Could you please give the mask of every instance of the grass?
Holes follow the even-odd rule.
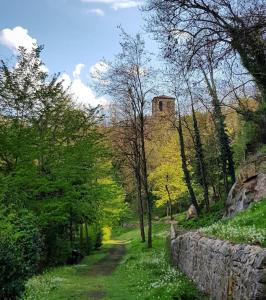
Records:
[[[42,300],[47,299],[51,300],[70,299],[95,299],[89,297],[90,293],[94,291],[102,291],[101,298],[94,298],[97,299],[132,300],[159,299],[163,300],[178,299],[182,300],[187,299],[193,300],[200,299],[207,299],[197,290],[192,282],[175,268],[170,266],[167,259],[167,252],[165,246],[165,240],[169,229],[169,225],[163,224],[154,224],[153,230],[154,244],[152,249],[147,249],[146,245],[139,242],[139,233],[138,229],[128,229],[118,235],[115,241],[111,241],[103,246],[102,250],[91,255],[85,258],[80,265],[72,266],[66,266],[55,268],[42,275],[34,277],[28,282],[25,296],[23,300]],[[127,250],[122,260],[112,274],[106,275],[89,276],[86,273],[96,262],[100,260],[108,253],[108,249],[113,246],[113,243],[124,243]]]
[[[120,300],[148,300],[159,299],[163,300],[208,299],[198,291],[190,280],[175,268],[168,265],[168,250],[166,246],[166,239],[169,229],[169,225],[158,222],[153,227],[153,249],[147,249],[146,244],[139,243],[139,230],[135,228],[120,229],[115,231],[115,239],[104,244],[102,249],[85,258],[79,265],[58,267],[50,270],[43,274],[32,278],[28,281],[26,290],[23,300],[83,300],[87,299]],[[266,200],[255,203],[246,210],[239,213],[232,219],[222,219],[222,203],[217,203],[213,206],[208,214],[202,213],[199,219],[185,221],[185,212],[176,216],[177,223],[186,229],[197,229],[204,235],[226,240],[236,243],[245,243],[256,244],[266,247]],[[113,273],[106,275],[101,274],[89,275],[88,271],[98,262],[107,257],[110,248],[123,243],[126,248],[126,253]],[[91,293],[95,293],[93,298]]]
[[[222,201],[221,201],[212,205],[208,213],[203,211],[201,213],[199,217],[199,218],[194,219],[186,220],[186,212],[181,213],[177,215],[176,216],[176,220],[178,224],[179,225],[185,229],[189,230],[198,229],[204,227],[209,226],[218,221],[222,218],[224,205]]]
[[[256,244],[266,248],[266,198],[260,202],[254,203],[246,210],[239,212],[234,218],[230,219],[223,219],[215,223],[210,226],[200,229],[200,232],[206,235],[230,241],[234,243],[241,243]]]
[[[26,286],[26,291],[23,300],[46,300],[44,299],[54,300],[65,299],[63,300],[72,299],[88,299],[85,297],[85,293],[88,289],[87,286],[92,287],[97,284],[93,278],[90,278],[90,282],[88,284],[88,278],[83,274],[82,270],[89,268],[98,261],[102,259],[106,254],[110,245],[106,245],[100,252],[96,252],[91,255],[84,258],[81,264],[76,265],[72,266],[67,266],[57,267],[53,269],[49,270],[45,273],[41,275],[33,277],[28,282]]]

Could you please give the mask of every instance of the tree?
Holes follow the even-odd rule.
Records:
[[[18,209],[25,208],[38,216],[38,226],[44,240],[43,257],[40,268],[48,264],[57,264],[66,262],[73,248],[79,247],[81,227],[86,227],[86,238],[88,243],[88,226],[93,227],[94,245],[96,238],[100,236],[101,226],[105,216],[102,212],[103,203],[110,202],[123,209],[123,194],[120,187],[112,178],[113,171],[110,162],[110,154],[107,148],[105,139],[99,128],[101,119],[98,108],[78,107],[64,88],[58,76],[50,76],[42,71],[40,55],[41,48],[36,46],[30,53],[21,48],[18,56],[16,65],[10,67],[3,61],[0,67],[0,138],[1,142],[0,151],[0,202],[6,207],[14,206]],[[116,211],[108,213],[116,216]],[[88,248],[84,254],[88,253]]]
[[[168,57],[173,56],[177,57],[182,56],[188,58],[188,67],[192,64],[197,55],[201,55],[205,47],[210,45],[216,48],[216,62],[226,59],[230,59],[236,52],[240,58],[243,65],[250,73],[253,77],[261,93],[261,99],[256,113],[247,110],[241,111],[248,121],[250,120],[265,127],[266,121],[265,115],[266,91],[266,46],[265,42],[266,24],[266,5],[264,0],[233,1],[233,0],[218,1],[214,0],[181,0],[173,1],[149,0],[146,9],[152,13],[149,28],[156,36],[159,40],[163,41],[164,54]]]
[[[157,207],[165,206],[166,204],[167,210],[167,215],[169,214],[172,220],[173,216],[173,211],[172,207],[185,192],[187,192],[187,188],[183,180],[183,173],[181,159],[178,153],[178,145],[176,136],[172,134],[168,141],[160,147],[158,155],[157,166],[154,170],[150,172],[149,176],[149,180],[151,183],[152,189],[152,193],[157,197],[156,204]]]
[[[206,210],[209,211],[209,195],[207,177],[204,154],[203,150],[203,146],[201,141],[201,137],[199,129],[198,122],[195,111],[193,101],[192,99],[191,103],[191,107],[193,123],[194,135],[194,143],[196,155],[197,168],[199,172],[200,177],[199,181],[203,188],[204,192],[204,198]]]
[[[228,172],[231,179],[231,185],[236,181],[234,165],[233,156],[231,149],[229,138],[226,132],[225,119],[222,113],[221,106],[221,100],[220,102],[216,86],[214,75],[214,70],[212,58],[211,54],[207,56],[207,61],[209,73],[207,74],[203,67],[201,68],[208,91],[210,96],[212,100],[213,111],[214,121],[218,138],[221,155],[222,169],[224,177],[224,183],[226,192],[229,192],[230,187],[228,181]]]
[[[182,168],[184,173],[184,177],[190,196],[191,202],[194,206],[198,214],[199,214],[200,210],[194,191],[192,184],[191,178],[188,166],[187,156],[186,155],[184,138],[183,131],[182,119],[181,114],[179,102],[178,103],[178,119],[176,124],[175,127],[177,129],[179,137],[180,149],[180,154],[182,161]]]
[[[111,96],[119,107],[122,119],[120,123],[123,128],[127,130],[126,139],[130,146],[126,148],[126,155],[130,147],[129,158],[135,162],[131,165],[136,178],[136,184],[138,191],[138,196],[140,203],[142,198],[140,192],[139,177],[141,181],[142,192],[147,205],[148,229],[148,247],[152,247],[152,201],[150,195],[148,180],[147,162],[147,158],[145,146],[145,123],[146,125],[145,113],[148,103],[148,97],[152,92],[152,70],[150,67],[150,59],[145,53],[145,46],[144,42],[139,34],[134,37],[132,37],[121,30],[121,44],[122,52],[118,54],[113,62],[108,63],[106,72],[98,74],[98,87],[102,92]],[[143,222],[140,219],[140,224]]]

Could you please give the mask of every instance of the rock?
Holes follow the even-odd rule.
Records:
[[[225,217],[232,217],[236,213],[240,211],[249,207],[252,202],[257,202],[261,200],[266,197],[266,155],[262,154],[252,158],[247,163],[241,170],[236,182],[232,187],[228,195],[226,203],[226,210]]]
[[[195,206],[193,204],[191,205],[190,206],[186,214],[186,218],[187,220],[190,219],[197,218],[198,216]]]
[[[236,182],[231,189],[228,196],[226,203],[226,210],[225,217],[232,217],[236,213],[240,211],[249,207],[252,202],[257,202],[261,200],[266,197],[266,174],[260,173],[250,178],[246,179],[246,181],[242,183]]]

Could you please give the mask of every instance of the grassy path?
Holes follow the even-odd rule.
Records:
[[[86,274],[89,276],[110,275],[111,275],[118,265],[120,261],[124,255],[126,251],[126,248],[124,244],[116,244],[118,245],[113,245],[108,251],[106,256],[99,261],[90,268],[89,269]]]
[[[32,278],[28,283],[27,288],[27,292],[23,300],[90,300],[95,300],[99,299],[108,300],[146,300],[159,299],[163,300],[180,299],[206,299],[195,288],[193,284],[182,274],[174,268],[170,267],[166,258],[167,254],[165,250],[165,239],[169,229],[169,225],[163,224],[156,224],[154,227],[154,245],[153,249],[147,249],[146,245],[139,242],[139,233],[137,229],[132,229],[122,232],[118,236],[119,240],[113,240],[103,245],[102,249],[85,258],[80,264],[72,266],[66,266],[55,268],[42,275]]]
[[[106,299],[106,286],[108,283],[108,279],[116,269],[126,252],[125,241],[110,241],[109,243],[104,245],[100,251],[96,251],[92,254],[84,258],[80,264],[71,266],[64,266],[55,268],[42,275],[37,276],[31,279],[28,283],[28,287],[24,299],[31,300],[82,300],[88,299],[93,300],[102,299]]]

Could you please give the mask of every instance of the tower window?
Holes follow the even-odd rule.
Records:
[[[163,109],[163,102],[161,101],[159,101],[159,111],[162,111]]]

